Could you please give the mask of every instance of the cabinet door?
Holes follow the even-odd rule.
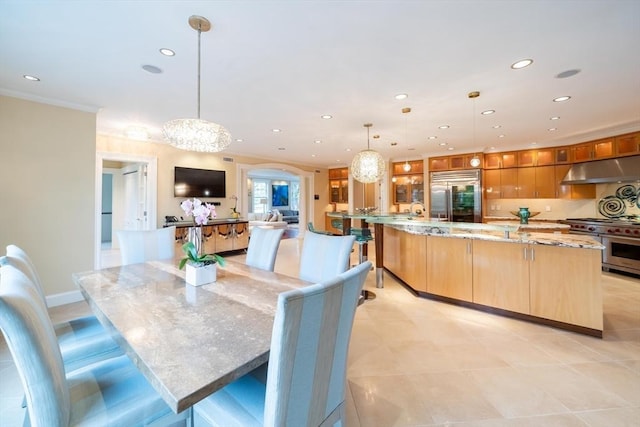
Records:
[[[524,168],[517,168],[517,189],[518,187],[517,196],[519,198],[535,198],[535,167],[528,167]]]
[[[502,153],[502,160],[501,167],[504,168],[508,168],[517,167],[518,165],[518,159],[517,152],[504,152],[506,153]]]
[[[524,167],[535,166],[536,164],[536,151],[534,150],[527,150],[523,151],[519,151],[518,154],[518,166],[520,167]]]
[[[597,250],[539,245],[532,245],[532,256],[530,256],[531,314],[539,317],[578,325],[599,330],[603,329],[603,309],[601,275],[601,252]]]
[[[547,149],[541,149],[537,150],[536,155],[536,166],[554,165],[556,161],[556,157],[557,153],[555,148],[551,148]]]
[[[473,302],[529,315],[529,263],[525,256],[525,251],[529,245],[516,243],[475,240],[473,244]]]
[[[595,184],[562,185],[561,183],[572,165],[555,165],[555,173],[557,197],[563,199],[595,199],[596,189]]]
[[[557,147],[555,150],[555,164],[567,164],[571,162],[571,152],[570,147]]]
[[[576,162],[580,162],[592,160],[593,156],[593,143],[589,142],[584,144],[579,144],[572,147],[573,155],[573,160]]]
[[[215,226],[202,226],[203,246],[203,250],[205,254],[212,254],[216,253],[216,247],[215,243],[216,241],[216,237]]]
[[[426,261],[427,243],[427,236],[410,234],[390,227],[384,227],[384,237],[383,258],[385,267],[412,288],[417,291],[426,292],[426,285],[427,265]]]
[[[216,253],[224,252],[234,250],[234,232],[232,224],[220,224],[215,226],[216,231],[215,241]]]
[[[348,180],[344,179],[340,180],[340,203],[348,203]]]
[[[489,153],[484,155],[484,168],[487,169],[499,169],[501,166],[501,153]]]
[[[439,157],[437,158],[430,158],[429,161],[429,165],[430,171],[448,170],[449,168],[449,158],[447,157]]]
[[[244,249],[248,248],[249,236],[248,223],[244,222],[245,223],[237,223],[233,225],[234,229],[234,236],[233,249],[236,250]]]
[[[463,239],[447,237],[429,236],[427,243],[427,275],[426,292],[433,294],[456,299],[471,302],[473,297],[472,250],[473,241],[469,239]]]
[[[484,194],[486,199],[496,199],[501,198],[501,193],[500,170],[483,170],[484,177],[483,181],[484,185]]]
[[[636,133],[619,136],[615,138],[616,144],[616,151],[619,156],[622,156],[638,154],[640,153],[640,132]]]
[[[338,180],[330,180],[330,202],[333,203],[340,203],[341,198],[340,194],[341,190],[340,185],[340,181]]]
[[[593,151],[594,153],[593,158],[596,159],[610,158],[615,156],[615,140],[612,138],[606,139],[593,142]]]
[[[556,198],[556,191],[555,166],[539,166],[535,168],[535,198]]]
[[[518,174],[516,168],[512,168],[508,169],[504,169],[500,170],[500,178],[501,198],[518,198]]]

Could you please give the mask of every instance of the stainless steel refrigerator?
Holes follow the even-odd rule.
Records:
[[[475,169],[472,170],[433,172],[430,175],[430,214],[431,218],[439,218],[454,222],[482,222],[481,203],[481,177],[480,170]]]

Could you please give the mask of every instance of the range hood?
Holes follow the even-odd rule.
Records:
[[[629,182],[640,181],[640,156],[631,156],[612,159],[600,160],[588,162],[573,164],[561,183],[566,184],[610,183],[621,182]]]

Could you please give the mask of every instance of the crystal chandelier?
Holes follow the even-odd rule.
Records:
[[[201,152],[218,152],[224,150],[230,145],[231,139],[230,133],[221,125],[200,119],[200,97],[201,35],[202,31],[207,32],[212,28],[210,22],[204,17],[194,15],[189,18],[189,25],[198,32],[198,51],[197,74],[197,119],[177,119],[166,122],[163,127],[163,135],[169,142],[174,147],[185,150]]]
[[[355,180],[364,183],[372,183],[380,180],[384,175],[386,166],[385,161],[379,153],[369,148],[369,130],[372,125],[370,122],[363,125],[367,128],[367,149],[359,152],[353,159],[351,165],[351,172]]]

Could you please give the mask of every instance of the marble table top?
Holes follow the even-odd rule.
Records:
[[[128,355],[176,414],[183,411],[207,396],[267,361],[278,293],[309,284],[299,279],[250,267],[227,259],[226,267],[218,269],[216,283],[195,287],[185,283],[183,271],[177,269],[175,262],[149,262],[74,274],[73,278],[99,320],[109,329]]]

